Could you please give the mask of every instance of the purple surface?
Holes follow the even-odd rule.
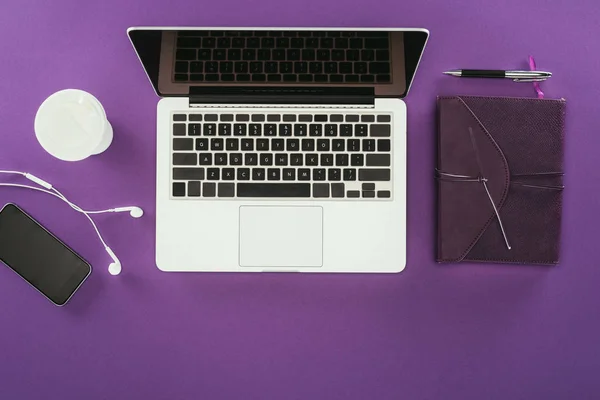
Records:
[[[439,399],[594,399],[600,397],[600,323],[596,314],[600,300],[597,239],[600,235],[598,150],[600,143],[598,111],[600,58],[598,48],[600,9],[595,1],[465,1],[333,1],[158,1],[56,1],[9,1],[0,5],[0,167],[32,172],[52,182],[77,203],[88,208],[138,204],[147,211],[142,221],[114,215],[98,217],[97,222],[123,264],[123,275],[115,279],[105,271],[109,261],[85,220],[56,199],[21,189],[0,189],[0,204],[11,201],[22,206],[92,263],[95,272],[66,308],[54,308],[6,268],[0,268],[0,399]],[[408,268],[399,275],[164,274],[154,267],[155,111],[157,100],[124,33],[130,25],[313,26],[424,26],[432,31],[429,45],[409,97]],[[528,54],[534,54],[539,68],[551,70],[555,76],[542,87],[548,97],[567,97],[566,182],[561,266],[555,268],[481,265],[438,266],[434,262],[434,99],[439,94],[463,94],[535,96],[531,85],[497,81],[467,81],[442,76],[441,71],[452,68],[526,68]],[[46,96],[58,90],[71,87],[90,91],[102,101],[116,132],[114,143],[105,154],[73,165],[45,154],[33,136],[34,112]]]

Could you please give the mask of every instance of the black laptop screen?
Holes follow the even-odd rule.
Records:
[[[157,93],[161,96],[188,96],[191,87],[206,86],[280,86],[374,87],[376,97],[405,97],[408,91],[427,40],[428,33],[424,30],[320,30],[293,28],[283,30],[221,30],[194,28],[155,29],[151,28],[131,28],[128,33],[135,49]]]

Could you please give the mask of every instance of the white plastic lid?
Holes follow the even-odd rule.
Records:
[[[112,140],[112,129],[107,120],[105,112],[100,102],[92,95],[84,91],[75,89],[67,89],[55,93],[46,99],[39,108],[35,118],[34,128],[38,141],[45,150],[55,157],[65,161],[77,161],[85,159],[96,152],[107,132],[110,128]]]

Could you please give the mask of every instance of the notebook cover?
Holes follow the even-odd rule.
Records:
[[[562,195],[565,100],[525,98],[453,96],[438,98],[438,145],[437,172],[462,176],[486,177],[489,197],[481,181],[447,180],[438,178],[438,225],[437,262],[456,262],[465,261],[540,264],[557,264],[559,257],[562,205]],[[511,249],[507,247],[499,222],[491,202],[490,196],[496,207]]]

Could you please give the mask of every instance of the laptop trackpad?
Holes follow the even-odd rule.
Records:
[[[240,209],[240,237],[239,262],[241,267],[321,267],[323,259],[323,207],[313,207],[243,206]]]

